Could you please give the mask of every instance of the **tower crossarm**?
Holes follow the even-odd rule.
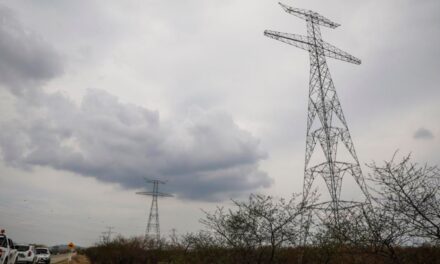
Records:
[[[263,35],[285,43],[308,51],[312,50],[314,48],[318,48],[323,50],[326,57],[328,57],[340,60],[359,65],[361,64],[361,60],[338,48],[320,39],[315,40],[310,37],[305,36],[296,34],[285,33],[276,31],[269,30],[265,30]]]
[[[173,195],[165,193],[157,192],[152,192],[148,191],[146,192],[136,192],[136,194],[141,195],[151,196],[166,197],[173,197]]]
[[[325,56],[328,57],[340,60],[359,65],[361,64],[361,60],[355,57],[344,51],[343,51],[336,47],[328,43],[321,40],[319,40],[323,48]]]
[[[310,38],[306,36],[295,34],[286,33],[275,31],[269,30],[265,30],[264,33],[265,36],[269,37],[274,39],[305,50],[310,51],[310,47],[314,45]]]
[[[284,4],[280,3],[279,3],[286,12],[302,19],[309,21],[313,20],[314,23],[317,24],[331,28],[335,28],[339,26],[341,25],[337,23],[336,23],[325,17],[313,11],[309,10],[302,9],[290,7]]]
[[[155,179],[150,179],[146,177],[144,177],[144,180],[148,183],[154,183],[152,184],[156,183],[161,184],[166,184],[166,181],[163,181]]]

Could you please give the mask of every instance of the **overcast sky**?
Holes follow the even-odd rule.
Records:
[[[52,245],[71,241],[87,246],[96,242],[106,226],[114,226],[116,232],[126,236],[143,235],[151,198],[135,195],[136,191],[148,189],[141,177],[159,178],[169,181],[163,190],[176,196],[159,201],[162,234],[167,236],[174,227],[179,234],[200,229],[199,219],[203,214],[200,209],[212,210],[218,205],[228,206],[230,198],[243,199],[251,193],[262,193],[286,198],[302,189],[304,158],[309,64],[307,52],[264,37],[262,32],[266,29],[306,35],[306,22],[284,12],[275,0],[162,1],[157,0],[89,1],[16,0],[0,2],[0,224],[17,242],[37,242]],[[314,10],[343,26],[336,29],[322,28],[323,39],[361,59],[361,66],[327,59],[364,173],[368,174],[367,162],[389,160],[397,149],[401,155],[411,152],[416,161],[440,165],[440,74],[440,2],[436,0],[351,1],[298,0],[284,2],[289,5]]]

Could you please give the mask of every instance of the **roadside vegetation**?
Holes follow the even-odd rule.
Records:
[[[245,201],[234,201],[234,209],[229,210],[219,207],[213,212],[205,212],[205,217],[199,221],[205,226],[204,230],[158,241],[152,239],[136,237],[132,238],[117,237],[111,241],[102,242],[83,251],[92,263],[103,264],[152,263],[302,263],[371,263],[380,264],[395,263],[399,264],[412,263],[440,263],[440,173],[437,167],[417,164],[411,161],[410,155],[399,161],[393,159],[382,164],[370,164],[369,186],[371,194],[371,205],[360,206],[356,211],[341,211],[337,223],[324,216],[319,222],[308,222],[311,226],[306,245],[302,246],[304,221],[317,197],[313,193],[306,202],[301,195],[294,195],[288,200],[262,195],[252,195]]]

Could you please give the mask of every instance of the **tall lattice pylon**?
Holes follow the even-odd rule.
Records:
[[[151,205],[148,221],[145,233],[145,238],[153,238],[156,242],[160,242],[160,227],[159,216],[158,201],[158,197],[172,197],[172,194],[163,193],[159,192],[159,184],[165,184],[166,182],[158,180],[145,179],[147,183],[153,183],[153,190],[145,192],[138,192],[135,194],[150,196],[152,196],[152,200]]]
[[[311,192],[313,183],[318,175],[322,177],[330,195],[330,200],[314,204],[314,208],[319,208],[330,212],[336,224],[339,220],[339,211],[345,209],[371,202],[369,195],[345,118],[326,61],[326,57],[337,59],[359,65],[361,61],[349,54],[323,41],[321,36],[320,25],[335,29],[339,25],[313,11],[289,7],[280,3],[283,9],[288,13],[303,19],[307,21],[307,36],[265,30],[264,35],[308,51],[310,60],[310,73],[307,128],[303,194],[303,199],[307,199]],[[341,189],[343,178],[348,174],[353,177],[363,194],[362,201],[350,201],[341,199]],[[310,163],[311,157],[318,151],[317,144],[322,150],[322,159],[314,164]],[[349,157],[344,160],[337,154],[341,147],[345,147]]]

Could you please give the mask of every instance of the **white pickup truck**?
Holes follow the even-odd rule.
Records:
[[[10,238],[8,238],[4,232],[4,230],[1,230],[0,235],[0,264],[14,264],[17,262],[18,252],[15,248],[15,246],[13,242]]]

